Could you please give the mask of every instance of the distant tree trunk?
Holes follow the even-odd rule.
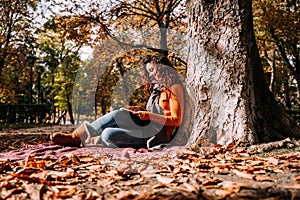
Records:
[[[274,93],[275,86],[276,74],[276,48],[273,52],[273,56],[270,58],[268,55],[267,51],[264,51],[264,57],[266,57],[266,59],[271,68],[271,72],[269,72],[269,87],[271,92]]]
[[[71,124],[75,124],[75,122],[72,109],[72,104],[68,95],[67,96],[67,104],[70,120]]]
[[[167,29],[164,27],[160,27],[160,49],[163,51],[159,52],[165,55],[168,55],[168,48],[167,43],[168,45],[167,38]]]
[[[188,144],[189,145],[200,143],[203,139],[215,143],[226,145],[234,141],[241,145],[246,145],[279,140],[288,137],[293,137],[300,138],[300,127],[283,110],[276,102],[266,83],[255,40],[253,28],[252,9],[251,0],[188,0],[187,3],[189,30],[189,47],[187,77],[186,83],[189,94],[194,101],[195,106],[192,132]]]
[[[109,65],[105,70],[98,82],[95,97],[95,109],[96,115],[104,115],[106,114],[108,109],[110,106],[110,102],[108,102],[110,98],[108,92],[111,91],[111,82],[109,82],[109,76],[110,76],[113,69],[113,65]],[[98,111],[100,107],[101,107],[100,112]]]
[[[2,73],[4,66],[5,63],[3,58],[0,57],[0,83],[2,83]]]

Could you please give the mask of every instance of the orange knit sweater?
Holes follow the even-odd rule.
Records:
[[[170,90],[165,90],[161,92],[159,100],[159,105],[163,108],[164,114],[165,115],[161,115],[154,113],[146,111],[145,114],[149,116],[149,119],[154,121],[160,124],[167,126],[167,137],[169,142],[172,133],[174,129],[174,127],[178,127],[181,125],[183,117],[184,109],[184,91],[181,84],[175,84],[171,86]]]

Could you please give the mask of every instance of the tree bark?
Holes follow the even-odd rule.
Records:
[[[188,48],[189,46],[187,77],[186,83],[189,94],[194,100],[194,115],[192,132],[188,144],[189,146],[200,143],[205,140],[214,143],[225,145],[235,142],[241,145],[246,145],[274,141],[288,137],[293,137],[300,138],[300,127],[283,110],[276,102],[266,83],[255,40],[253,28],[252,9],[251,0],[187,0],[189,35]]]

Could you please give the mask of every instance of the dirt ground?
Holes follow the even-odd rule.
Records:
[[[295,200],[300,198],[300,141],[288,139],[275,144],[262,146],[252,146],[245,149],[233,145],[225,149],[217,145],[190,150],[185,147],[168,147],[160,151],[149,151],[145,149],[116,149],[99,147],[81,148],[58,146],[49,141],[49,135],[54,132],[61,131],[67,132],[76,128],[71,125],[59,125],[17,130],[11,129],[0,131],[0,199],[290,199]]]

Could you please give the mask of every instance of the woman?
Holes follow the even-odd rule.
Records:
[[[150,148],[149,149],[159,148],[169,143],[175,135],[182,122],[184,109],[184,91],[179,79],[176,71],[167,57],[162,55],[147,56],[144,60],[142,69],[143,83],[145,86],[145,91],[150,90],[150,96],[146,108],[135,106],[128,106],[111,112],[99,118],[91,123],[85,122],[72,133],[55,133],[50,137],[54,143],[65,146],[76,146],[85,145],[89,141],[91,137],[101,136],[101,143],[107,146],[116,147]]]

